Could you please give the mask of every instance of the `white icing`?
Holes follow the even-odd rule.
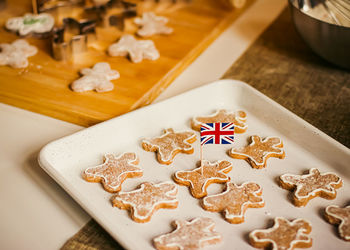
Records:
[[[21,17],[14,17],[7,20],[5,26],[8,30],[14,31],[18,32],[20,36],[25,36],[33,32],[36,33],[45,33],[51,31],[53,27],[55,22],[53,17],[52,16],[52,15],[46,13],[42,13],[37,15],[35,14],[28,13]]]
[[[28,57],[33,56],[38,52],[38,49],[34,46],[29,45],[28,41],[21,39],[19,39],[10,44],[5,43],[1,44],[0,45],[0,65],[8,65],[14,68],[24,68],[28,66]]]
[[[173,30],[172,28],[165,26],[168,21],[168,19],[162,16],[157,16],[152,12],[144,12],[141,19],[140,17],[134,19],[134,23],[141,27],[137,32],[138,36],[146,37],[151,36],[157,34],[170,34],[174,31]]]
[[[346,240],[350,240],[350,235],[345,234],[344,229],[345,231],[345,225],[346,223],[350,223],[350,217],[346,218],[344,218],[335,213],[333,213],[329,210],[332,208],[338,208],[339,210],[339,206],[333,205],[329,205],[331,206],[326,207],[326,214],[327,214],[341,221],[338,227],[339,232],[342,237]],[[346,209],[350,209],[350,206],[347,206]]]

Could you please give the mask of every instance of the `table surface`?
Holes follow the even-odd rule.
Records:
[[[49,142],[83,129],[82,127],[10,106],[0,103],[0,122],[1,126],[0,135],[1,140],[0,147],[0,198],[1,202],[0,211],[0,242],[2,249],[58,249],[83,226],[89,221],[90,217],[62,188],[41,169],[37,162],[37,157],[41,148]],[[286,5],[286,1],[276,0],[259,0],[250,8],[235,22],[182,73],[155,101],[156,102],[166,99],[220,78],[226,71],[244,52],[264,30],[281,12]]]

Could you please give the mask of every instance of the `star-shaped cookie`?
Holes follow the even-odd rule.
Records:
[[[156,237],[153,241],[156,248],[160,250],[187,249],[191,249],[193,250],[203,248],[204,246],[216,244],[222,241],[222,236],[214,230],[215,224],[212,219],[204,217],[200,217],[190,221],[180,220],[176,220],[172,223],[175,228],[173,232]]]
[[[133,220],[139,223],[149,222],[154,212],[160,209],[164,208],[169,209],[173,209],[177,208],[178,204],[178,200],[176,199],[176,195],[178,190],[176,184],[169,182],[165,182],[157,184],[154,184],[150,182],[145,182],[137,189],[133,191],[127,192],[122,191],[112,197],[113,206],[117,207],[121,209],[125,209],[130,210],[131,216]]]
[[[240,159],[244,159],[250,163],[253,168],[260,169],[266,167],[267,158],[274,157],[282,159],[285,157],[285,153],[282,148],[283,144],[281,139],[277,137],[268,137],[262,140],[260,136],[255,135],[251,137],[252,142],[248,146],[237,149],[233,148],[227,153],[233,158]]]
[[[259,208],[264,207],[265,204],[263,199],[260,197],[262,193],[261,187],[257,184],[253,182],[248,182],[241,185],[237,185],[233,183],[226,183],[226,190],[222,193],[208,196],[203,198],[202,203],[202,207],[206,210],[213,212],[223,212],[226,220],[231,223],[237,224],[244,222],[244,215],[245,211],[249,208]]]
[[[178,153],[182,153],[191,154],[195,151],[191,144],[196,140],[196,136],[194,132],[190,131],[178,132],[174,132],[173,128],[169,128],[164,130],[164,134],[158,137],[150,139],[146,139],[142,141],[142,146],[144,150],[153,152],[157,152],[157,160],[162,164],[166,164],[168,165],[172,163],[174,158]]]
[[[141,19],[140,17],[134,19],[134,23],[139,26],[140,26],[139,30],[137,31],[137,35],[144,37],[148,37],[157,34],[165,34],[167,35],[172,33],[173,29],[169,27],[166,26],[168,19],[165,17],[161,16],[157,16],[152,12],[144,12]]]
[[[224,183],[229,181],[231,179],[227,175],[232,169],[232,164],[227,161],[218,161],[212,163],[203,159],[203,165],[193,170],[185,171],[177,171],[174,176],[174,180],[179,184],[189,186],[191,194],[196,198],[201,198],[207,195],[207,188],[210,184],[215,183]]]
[[[249,235],[250,242],[254,247],[259,248],[271,247],[274,250],[291,250],[295,248],[308,248],[312,246],[312,240],[309,235],[312,229],[311,224],[307,221],[303,219],[296,219],[292,221],[288,221],[287,219],[280,217],[276,217],[274,221],[275,224],[272,228],[252,231]]]
[[[17,39],[19,40],[16,40],[10,44],[4,43],[0,44],[0,65],[8,65],[14,68],[25,68],[29,65],[27,57],[34,56],[38,51],[38,49],[34,46],[29,45],[28,41],[21,39]]]
[[[106,154],[104,164],[96,166],[87,168],[83,173],[83,178],[90,182],[101,182],[105,190],[109,192],[117,192],[121,190],[121,186],[124,181],[128,178],[140,177],[144,174],[142,170],[136,166],[139,161],[135,153],[123,153],[122,155],[116,156],[112,154]]]
[[[321,174],[319,170],[315,168],[310,169],[308,174],[302,175],[285,174],[280,176],[279,183],[282,188],[289,190],[294,190],[293,197],[293,201],[295,205],[299,207],[304,206],[308,203],[308,201],[318,196],[328,199],[334,199],[336,196],[336,189],[342,187],[342,182],[341,178],[334,173],[325,173]]]
[[[108,54],[113,57],[116,56],[129,56],[132,62],[137,63],[141,62],[143,59],[156,60],[160,57],[159,53],[154,44],[152,40],[137,40],[131,35],[123,35],[118,42],[113,44],[109,46],[108,50]]]
[[[326,208],[325,213],[325,217],[328,222],[332,224],[339,225],[338,230],[341,238],[347,241],[350,241],[350,206],[349,206],[342,208],[338,207],[340,206],[331,205]]]

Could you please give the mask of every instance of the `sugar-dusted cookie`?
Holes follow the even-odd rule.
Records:
[[[212,219],[204,217],[199,217],[190,221],[180,220],[175,220],[173,223],[175,230],[170,233],[166,234],[156,237],[153,241],[156,249],[163,250],[188,249],[193,249],[191,250],[199,249],[205,246],[209,245],[213,245],[218,243],[222,241],[222,236],[214,230],[215,224]]]
[[[308,248],[312,246],[312,239],[309,235],[312,229],[311,224],[307,220],[301,219],[296,219],[292,221],[288,221],[287,219],[280,217],[276,217],[274,220],[274,225],[272,228],[252,231],[249,235],[249,238],[251,245],[257,248],[261,248],[270,247],[274,250],[291,250],[295,248]]]
[[[172,163],[174,158],[178,153],[182,153],[191,154],[195,151],[191,144],[196,140],[196,136],[194,132],[190,131],[176,132],[171,128],[168,129],[164,130],[164,134],[158,137],[150,139],[146,139],[142,141],[142,146],[144,150],[153,152],[157,152],[157,160],[162,164],[166,164],[168,165]]]
[[[228,222],[236,224],[244,222],[244,215],[245,211],[249,208],[259,208],[264,207],[265,204],[263,199],[260,197],[262,194],[262,188],[257,184],[253,182],[246,182],[241,185],[237,185],[233,183],[226,183],[226,190],[223,192],[215,195],[211,195],[203,198],[202,203],[202,207],[206,210],[213,212],[223,212],[225,218]]]
[[[224,183],[229,181],[230,179],[226,174],[232,170],[232,164],[227,161],[218,161],[212,163],[203,159],[203,165],[193,170],[185,171],[177,171],[174,176],[174,180],[179,184],[189,186],[191,194],[196,198],[201,198],[207,195],[207,188],[210,184],[215,183]]]
[[[117,192],[121,190],[121,186],[124,181],[128,178],[140,177],[144,174],[142,170],[136,166],[139,161],[135,153],[123,153],[122,155],[116,156],[112,154],[106,154],[104,164],[96,166],[87,168],[83,173],[83,178],[90,182],[101,182],[105,190],[109,192]]]
[[[34,56],[38,51],[38,50],[35,46],[29,45],[28,41],[21,39],[17,39],[19,40],[16,40],[10,44],[4,43],[0,44],[0,65],[8,65],[14,68],[25,68],[29,65],[27,57]]]
[[[219,109],[214,113],[210,115],[206,116],[198,116],[194,117],[191,121],[191,125],[194,130],[200,131],[201,126],[206,123],[233,123],[235,127],[235,133],[243,133],[247,130],[246,119],[247,114],[243,111],[239,111],[235,112],[223,109]]]
[[[293,197],[293,201],[295,205],[299,207],[307,204],[309,200],[318,196],[328,199],[334,199],[336,196],[336,189],[342,187],[342,181],[340,177],[334,173],[325,173],[321,174],[317,168],[310,169],[308,174],[301,175],[285,174],[280,176],[279,181],[280,186],[285,189],[290,190],[294,190]]]
[[[137,63],[141,62],[143,59],[156,60],[160,57],[159,53],[154,44],[153,40],[137,40],[131,35],[123,35],[118,42],[113,44],[109,46],[108,50],[108,54],[113,57],[116,56],[129,56],[132,62]]]
[[[143,13],[142,18],[138,17],[134,19],[134,23],[139,26],[140,26],[139,30],[137,31],[137,35],[144,37],[148,37],[157,34],[165,34],[167,35],[172,33],[173,29],[169,27],[166,26],[168,19],[165,17],[161,16],[157,16],[152,12],[147,12]]]
[[[130,210],[131,216],[133,220],[139,223],[149,222],[154,212],[158,210],[163,208],[170,209],[175,209],[178,205],[178,201],[176,197],[178,190],[176,184],[169,182],[165,182],[156,184],[149,182],[144,182],[138,189],[128,192],[124,192],[122,191],[111,198],[113,206],[123,209]]]
[[[106,62],[99,62],[94,65],[92,69],[88,68],[83,68],[80,72],[82,77],[74,81],[71,85],[71,89],[76,92],[81,92],[93,90],[97,92],[105,92],[110,91],[114,89],[114,85],[110,80],[118,79],[120,76],[119,72],[115,70],[111,70],[110,65]]]
[[[253,168],[260,169],[266,167],[267,158],[274,157],[282,159],[285,157],[285,153],[282,148],[283,144],[281,139],[277,137],[266,137],[263,141],[260,136],[255,135],[251,137],[252,142],[247,146],[238,149],[232,148],[228,154],[233,158],[240,159],[244,159],[250,163]]]
[[[347,241],[350,241],[350,206],[349,206],[342,208],[338,207],[340,206],[333,205],[329,205],[325,210],[325,217],[328,222],[332,224],[339,225],[338,230],[341,238]]]
[[[46,13],[42,13],[37,15],[35,14],[28,13],[21,17],[14,17],[7,20],[5,26],[7,30],[12,31],[17,33],[21,36],[26,36],[30,34],[39,35],[41,35],[49,32],[53,29],[55,21],[52,15]]]

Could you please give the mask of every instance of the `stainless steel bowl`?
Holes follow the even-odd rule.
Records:
[[[344,68],[350,69],[350,27],[343,26],[338,24],[333,24],[327,21],[323,21],[324,17],[323,16],[317,17],[314,13],[312,17],[308,12],[306,8],[300,8],[297,0],[289,0],[289,4],[291,11],[293,21],[298,32],[304,40],[315,53],[332,63]]]

